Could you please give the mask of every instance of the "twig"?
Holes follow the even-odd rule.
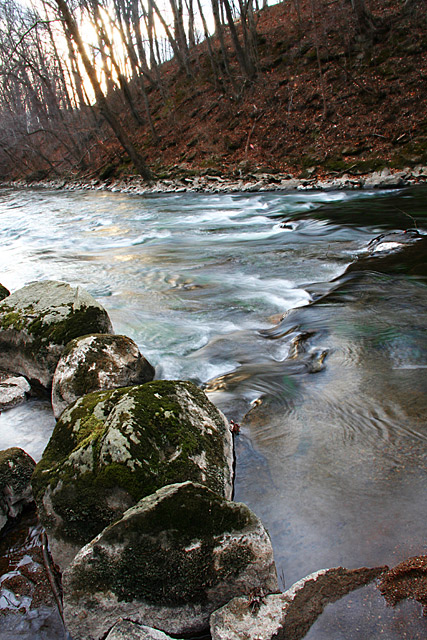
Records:
[[[51,22],[55,22],[58,20],[47,21],[37,20],[25,31],[11,51],[7,60],[7,64],[11,60],[14,54],[17,50],[19,46],[30,32],[39,25],[48,24],[53,23]]]
[[[47,545],[47,537],[45,532],[43,531],[41,538],[42,546],[42,550],[43,560],[47,575],[58,609],[61,618],[64,625],[63,607],[61,595],[58,588],[55,577],[52,571],[51,566]]]
[[[418,232],[418,228],[417,223],[414,217],[410,214],[397,207],[395,207],[395,208],[406,216],[410,218],[413,221],[414,227]]]
[[[250,140],[256,125],[258,121],[262,116],[264,114],[260,113],[255,119],[251,129],[248,135],[245,147],[245,162],[247,162],[247,157],[249,148]]]

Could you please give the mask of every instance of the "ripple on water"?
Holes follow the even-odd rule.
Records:
[[[328,605],[306,635],[304,640],[368,640],[424,640],[427,636],[427,618],[422,615],[422,606],[413,601],[404,601],[394,608],[388,606],[374,583],[353,592],[336,602]]]
[[[0,450],[15,446],[22,448],[27,453],[37,462],[41,457],[55,425],[55,421],[51,406],[50,401],[36,400],[30,400],[25,403],[16,407],[0,412]]]
[[[425,540],[425,485],[427,392],[425,323],[426,281],[399,271],[402,259],[394,273],[354,273],[334,281],[352,260],[366,260],[359,252],[375,235],[408,222],[397,208],[417,214],[420,230],[425,219],[425,192],[296,192],[284,194],[181,194],[141,197],[120,194],[27,192],[0,192],[1,282],[11,290],[34,279],[55,277],[84,286],[101,298],[111,316],[115,330],[134,339],[162,377],[189,378],[207,386],[210,398],[241,424],[241,434],[236,436],[236,499],[244,501],[260,516],[272,537],[277,566],[288,584],[322,567],[388,564],[418,553]],[[0,447],[19,445],[38,458],[54,424],[50,411],[32,404],[0,415]],[[324,367],[313,374],[308,372],[309,355],[327,352]],[[291,340],[310,335],[303,349]],[[269,317],[288,315],[272,328]],[[362,636],[371,638],[369,622]]]

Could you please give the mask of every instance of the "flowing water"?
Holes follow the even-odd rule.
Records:
[[[272,538],[279,575],[286,587],[316,569],[342,565],[348,568],[397,563],[409,556],[425,553],[427,417],[427,335],[426,331],[427,267],[419,253],[414,256],[413,246],[369,262],[365,247],[377,234],[415,227],[427,233],[427,191],[421,188],[396,191],[310,192],[205,195],[184,193],[158,196],[141,196],[101,192],[57,192],[41,190],[0,190],[0,282],[12,291],[34,280],[55,279],[83,286],[107,308],[116,332],[131,336],[156,369],[156,377],[189,379],[204,387],[212,401],[242,427],[235,437],[236,455],[235,499],[245,502],[262,518]],[[0,414],[0,450],[16,444],[39,460],[54,424],[48,403],[38,400]],[[390,628],[384,633],[388,640],[401,637]],[[369,638],[384,637],[383,629],[369,632]],[[341,631],[327,638],[351,638]]]

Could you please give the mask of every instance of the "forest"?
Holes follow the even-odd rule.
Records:
[[[425,108],[427,69],[427,12],[424,0],[289,0],[270,6],[255,0],[35,0],[30,4],[12,0],[0,0],[0,178],[5,180],[85,177],[107,179],[138,174],[146,180],[176,174],[212,173],[229,174],[256,171],[331,174],[347,171],[363,173],[387,166],[397,168],[427,163],[427,124]]]

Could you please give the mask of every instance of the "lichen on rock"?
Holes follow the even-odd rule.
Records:
[[[173,640],[170,636],[156,629],[135,623],[128,620],[119,620],[110,631],[105,639],[106,640]]]
[[[48,445],[35,471],[32,484],[41,519],[48,532],[52,547],[67,541],[73,546],[72,555],[141,498],[168,484],[190,480],[202,483],[224,496],[231,498],[233,457],[231,436],[226,419],[193,383],[180,381],[155,381],[138,386],[89,394],[78,400],[63,412],[57,423]],[[66,562],[62,551],[57,560],[60,564]]]
[[[108,527],[80,551],[64,575],[64,613],[67,626],[75,640],[101,638],[117,618],[125,618],[141,624],[149,625],[171,634],[188,634],[203,631],[208,627],[209,614],[236,595],[248,594],[254,588],[264,595],[277,589],[277,577],[270,540],[262,524],[246,505],[229,501],[199,483],[186,482],[167,486],[140,501],[123,515],[122,519]]]
[[[106,334],[93,334],[75,338],[67,344],[55,370],[52,387],[52,405],[55,417],[59,417],[63,410],[78,398],[89,393],[99,390],[105,390],[141,384],[152,380],[155,372],[153,367],[141,354],[136,343],[127,336]]]
[[[111,322],[105,309],[87,292],[80,287],[74,288],[65,283],[53,281],[34,282],[13,293],[0,302],[0,367],[10,372],[25,376],[32,383],[46,389],[50,388],[54,371],[65,345],[71,340],[79,336],[93,332],[112,333]]]

